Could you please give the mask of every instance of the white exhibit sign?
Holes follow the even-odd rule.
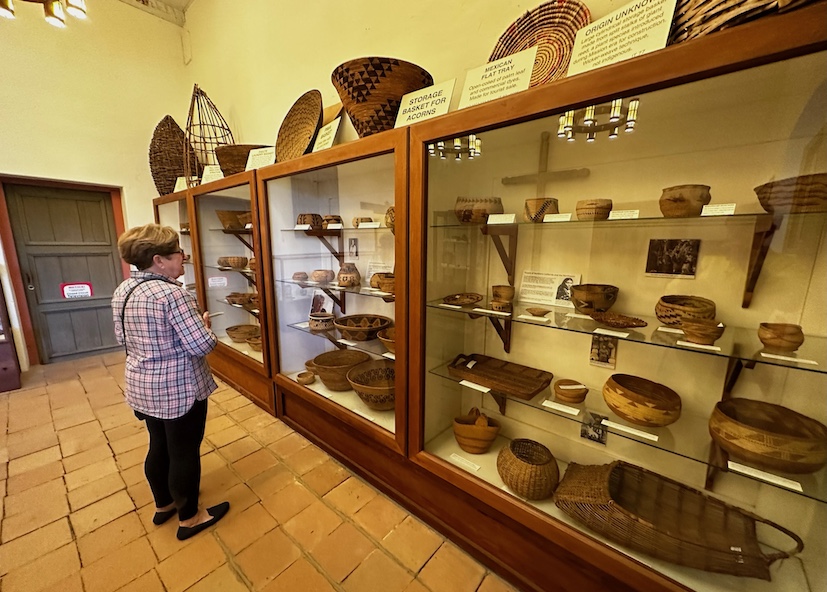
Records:
[[[537,51],[537,46],[528,49],[476,68],[467,72],[459,106],[460,109],[483,103],[525,90],[529,87],[532,72]]]
[[[203,171],[201,181],[201,185],[206,184],[213,181],[224,178],[223,173],[219,165],[205,165]]]
[[[341,116],[340,116],[321,128],[318,133],[313,147],[312,152],[320,151],[332,147],[334,144],[341,120]]]
[[[676,4],[676,0],[635,0],[604,17],[582,28],[577,32],[567,73],[569,77],[597,68],[662,49],[666,46]]]
[[[402,127],[448,113],[456,78],[451,80],[406,94],[402,97],[394,128]]]
[[[543,218],[543,223],[559,222],[566,222],[571,221],[572,214],[570,213],[545,214]]]
[[[187,181],[186,177],[182,176],[176,178],[176,182],[173,191],[175,193],[186,190],[188,188]],[[198,183],[198,177],[190,177],[191,184],[194,185]]]
[[[275,163],[275,146],[253,149],[249,152],[245,170],[246,171],[254,170],[262,167],[271,165]]]
[[[701,216],[708,216],[731,215],[735,214],[736,207],[736,203],[726,203],[724,204],[708,204],[703,206]]]
[[[208,287],[212,288],[223,287],[228,287],[228,281],[227,277],[223,276],[216,276],[208,278]]]
[[[68,299],[93,297],[92,284],[88,282],[76,282],[74,283],[61,283],[60,286],[63,298]]]
[[[516,221],[516,214],[510,213],[512,214],[490,214],[487,220],[487,224],[491,225],[504,224],[514,224]]]

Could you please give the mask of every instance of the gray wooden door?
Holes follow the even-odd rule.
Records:
[[[110,304],[113,291],[122,279],[110,194],[106,192],[83,191],[8,184],[5,188],[11,225],[41,362],[46,363],[112,349],[116,347]],[[86,283],[91,284],[91,296],[86,295]]]

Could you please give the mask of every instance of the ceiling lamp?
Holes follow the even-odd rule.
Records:
[[[572,143],[578,134],[586,134],[586,142],[590,143],[595,141],[597,133],[607,131],[609,139],[617,139],[620,127],[627,133],[633,132],[637,123],[639,104],[639,98],[633,98],[625,105],[623,99],[616,98],[610,104],[598,105],[591,105],[575,111],[569,111],[559,117],[557,136]],[[609,116],[607,121],[599,121],[598,116]]]
[[[45,20],[50,24],[57,27],[62,28],[66,26],[66,13],[78,19],[86,19],[86,5],[85,0],[22,0],[22,1],[40,4],[43,5]],[[0,16],[11,19],[15,19],[15,13],[14,0],[0,0]]]
[[[481,157],[481,152],[482,140],[473,133],[466,137],[458,137],[448,141],[439,141],[432,144],[428,144],[428,152],[431,157],[438,157],[444,161],[448,155],[456,161],[461,161],[464,155],[469,160]]]

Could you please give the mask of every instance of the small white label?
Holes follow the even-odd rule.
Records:
[[[223,173],[219,165],[205,165],[203,171],[201,181],[202,185],[224,177]]]
[[[304,231],[311,230],[312,226],[309,224],[296,224],[293,230],[298,231]]]
[[[557,214],[548,214],[544,215],[543,219],[543,223],[562,222],[566,222],[571,221],[572,213],[559,213]]]
[[[338,342],[344,345],[353,347],[357,345],[357,343],[356,342],[344,339],[339,339]]]
[[[355,413],[372,422],[375,422],[374,417],[364,412],[357,409],[352,411],[356,412]]]
[[[442,303],[438,305],[441,307],[452,309],[461,309],[462,307],[458,305],[446,304],[447,303]]]
[[[588,388],[585,385],[581,384],[573,384],[571,385],[556,385],[555,389],[556,388],[557,388],[561,390],[579,390],[584,388]]]
[[[245,229],[249,230],[253,228],[253,224],[252,223],[248,223],[245,225]]]
[[[92,297],[93,293],[92,288],[92,284],[88,282],[79,282],[75,283],[64,283],[60,284],[63,297],[67,299]]]
[[[228,284],[228,280],[226,276],[216,276],[208,278],[208,287],[213,288],[222,287],[226,287]]]
[[[800,483],[792,480],[781,477],[731,461],[727,461],[729,470],[746,475],[799,492],[804,492]]]
[[[608,220],[631,219],[637,219],[639,216],[639,210],[612,210],[609,214]]]
[[[187,182],[186,177],[181,176],[176,178],[176,182],[174,187],[173,192],[183,191],[187,189]],[[190,178],[191,182],[194,185],[198,183],[198,179],[196,175]]]
[[[731,546],[730,549],[731,551],[736,552],[742,552],[742,547],[736,546]]]
[[[484,314],[487,314],[501,316],[511,316],[511,312],[507,312],[495,311],[490,309],[480,308],[474,308],[472,312]]]
[[[395,354],[392,352],[385,352],[382,356],[395,361]]]
[[[450,454],[450,459],[457,464],[474,471],[478,471],[481,467],[474,463],[455,453]]]
[[[611,421],[607,419],[603,419],[601,423],[610,428],[628,433],[632,435],[656,442],[659,440],[659,436],[644,431],[622,425]]]
[[[493,214],[489,215],[487,220],[487,224],[492,225],[507,224],[511,224],[515,223],[516,219],[516,214]]]
[[[312,151],[315,152],[330,148],[334,143],[341,120],[341,117],[338,117],[320,129],[316,137]]]
[[[681,340],[679,340],[675,343],[680,346],[688,347],[707,350],[712,351],[721,351],[721,348],[719,346],[699,344],[694,343]]]
[[[587,315],[576,313],[567,313],[566,316],[570,318],[576,318],[590,320],[594,320],[588,315]]]
[[[296,324],[295,327],[303,329],[308,329],[309,327],[309,322],[307,321],[303,322],[301,322]]]
[[[818,365],[818,362],[812,360],[795,358],[793,357],[761,352],[761,356],[767,358],[806,364],[814,365]]]
[[[476,365],[477,361],[475,360],[471,360],[465,364],[467,368],[472,368]]]
[[[608,329],[598,328],[593,331],[594,334],[598,334],[616,337],[625,339],[629,336],[628,332],[613,331]]]
[[[518,316],[517,318],[534,322],[546,323],[550,323],[552,319],[545,317],[540,317],[529,315],[523,315]]]
[[[341,223],[329,223],[327,227],[327,230],[339,230],[343,229],[343,224]]]
[[[735,213],[736,207],[736,203],[726,203],[724,204],[708,204],[703,206],[701,216],[709,216],[732,215]]]
[[[466,380],[460,380],[460,384],[467,387],[484,393],[488,393],[491,389]]]
[[[684,333],[681,329],[669,327],[661,326],[656,329],[658,331],[683,335]]]
[[[392,293],[379,291],[372,292],[374,296],[389,296],[393,295]]]
[[[373,293],[379,291],[378,288],[366,287],[361,287],[361,292],[368,292]]]
[[[260,312],[260,310],[258,309],[252,309],[249,311],[253,314],[259,314]]]
[[[378,221],[373,221],[369,222],[360,222],[358,226],[359,229],[375,229],[380,228],[380,222]]]
[[[542,406],[546,407],[571,415],[576,416],[580,414],[580,410],[566,405],[563,405],[547,399],[542,402]]]
[[[329,285],[329,289],[337,291],[343,291],[347,289],[344,287]]]
[[[255,149],[249,152],[245,170],[248,171],[271,165],[275,163],[275,146],[267,147]]]

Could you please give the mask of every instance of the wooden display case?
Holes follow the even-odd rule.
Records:
[[[765,19],[411,127],[411,247],[409,332],[410,458],[420,469],[444,482],[447,499],[474,498],[468,509],[428,510],[479,552],[488,555],[525,588],[541,590],[623,589],[764,590],[821,590],[826,585],[824,528],[827,524],[827,469],[794,476],[727,455],[710,439],[708,421],[718,400],[755,399],[782,406],[827,424],[827,340],[824,333],[827,220],[824,204],[807,212],[763,211],[753,188],[780,179],[827,172],[823,130],[827,128],[827,35],[824,3],[788,15]],[[804,552],[772,564],[771,581],[707,572],[658,559],[588,528],[555,506],[553,497],[529,502],[506,487],[497,469],[498,453],[519,437],[541,442],[555,455],[563,479],[568,464],[601,465],[622,459],[787,527],[804,540]],[[602,387],[614,373],[637,375],[672,388],[683,401],[680,419],[662,428],[628,422],[603,400]],[[725,332],[712,346],[697,346],[654,317],[655,303],[665,294],[699,295],[714,301]],[[497,376],[480,362],[479,382],[451,370],[457,354],[480,354],[578,381],[590,389],[584,403],[561,403],[549,387],[523,397],[518,386],[531,385],[535,375]],[[640,318],[646,327],[618,329],[602,325],[568,306],[566,291],[556,292],[566,277],[583,284],[608,284],[621,288],[612,311]],[[665,218],[658,204],[664,188],[687,184],[711,185],[712,205],[734,204],[732,214]],[[487,454],[471,454],[460,449],[451,429],[453,420],[473,407],[499,421],[503,429]],[[514,550],[467,525],[479,504],[494,520],[512,521],[534,534]],[[756,334],[760,321],[803,325],[806,341],[795,353],[779,354],[763,347]],[[458,198],[500,198],[506,216],[489,224],[468,224],[454,213]],[[609,197],[621,219],[578,221],[577,201]],[[561,215],[530,221],[524,214],[526,199],[555,197]],[[494,285],[514,285],[516,293],[512,311],[493,310]],[[795,542],[758,529],[766,553],[793,549]],[[477,292],[481,301],[464,307],[443,302],[447,295]],[[680,265],[661,266],[658,254],[683,246]],[[623,133],[630,102],[638,106],[632,133]],[[621,108],[617,134],[608,123],[614,100]],[[574,141],[567,141],[566,112],[573,112]],[[616,339],[605,358],[596,339]],[[594,128],[588,129],[591,107],[597,107]],[[528,313],[532,307],[546,308],[547,314]]]

